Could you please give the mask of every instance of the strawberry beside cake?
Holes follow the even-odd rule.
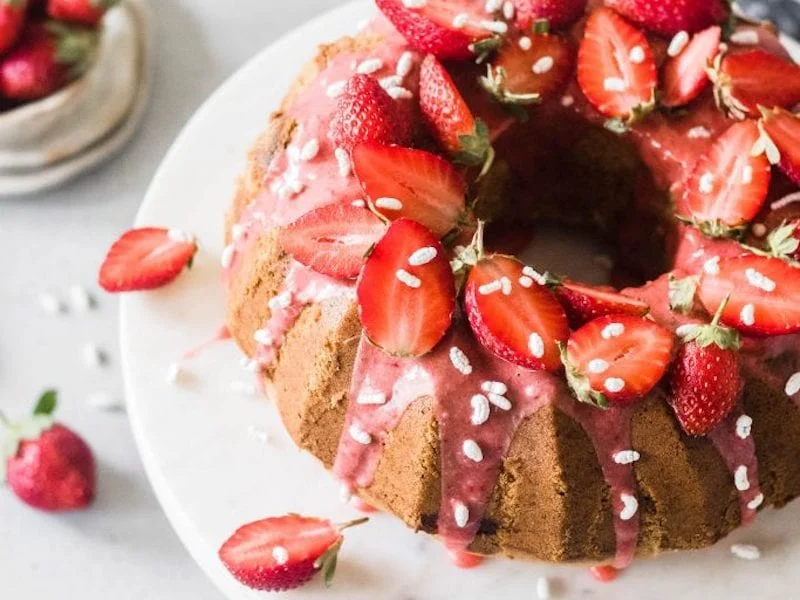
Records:
[[[412,528],[437,535],[460,562],[477,553],[627,566],[635,556],[710,545],[769,505],[781,506],[799,494],[800,394],[799,136],[800,70],[780,44],[772,27],[730,15],[726,2],[607,2],[376,0],[382,14],[358,34],[323,47],[297,80],[252,151],[228,219],[223,259],[230,331],[248,356],[247,367],[264,378],[292,438],[326,465],[350,495],[397,515]],[[605,240],[614,251],[614,286],[588,286],[514,257],[544,221]]]

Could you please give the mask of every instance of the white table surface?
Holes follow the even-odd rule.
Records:
[[[107,247],[131,222],[156,167],[179,130],[207,95],[251,56],[285,32],[344,0],[235,0],[160,0],[153,2],[158,25],[154,93],[141,130],[131,145],[112,161],[58,191],[39,196],[0,201],[0,409],[12,416],[26,412],[44,387],[56,387],[61,393],[60,419],[83,435],[94,449],[99,463],[99,498],[90,510],[64,516],[39,513],[18,502],[6,488],[0,488],[0,597],[10,600],[68,599],[96,600],[221,600],[221,596],[186,553],[161,512],[143,472],[124,413],[103,413],[87,406],[87,397],[96,391],[122,395],[117,336],[117,301],[96,289],[96,273]],[[39,293],[50,291],[67,301],[70,285],[84,284],[98,300],[98,307],[84,315],[71,310],[57,317],[46,315],[37,304]],[[85,367],[80,351],[86,342],[98,344],[109,355],[109,365],[95,370]]]

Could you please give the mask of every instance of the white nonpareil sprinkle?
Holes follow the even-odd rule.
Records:
[[[615,463],[623,465],[631,464],[638,461],[641,457],[639,452],[630,449],[628,450],[624,450],[614,453],[612,457]]]
[[[422,283],[421,279],[413,275],[407,271],[403,269],[398,269],[396,272],[396,278],[408,287],[416,289],[421,287]]]
[[[736,422],[736,432],[737,436],[741,439],[747,439],[751,434],[752,427],[753,421],[751,417],[745,414],[739,416]]]
[[[761,556],[760,550],[756,545],[742,544],[735,544],[731,546],[731,553],[736,557],[745,560],[758,560]]]
[[[49,293],[41,293],[38,298],[39,304],[42,310],[49,315],[57,315],[62,313],[64,307],[61,301],[55,296]]]
[[[537,600],[551,600],[551,588],[549,579],[541,576],[537,578],[536,587],[536,594]]]
[[[605,389],[611,393],[615,393],[619,392],[623,390],[625,386],[625,382],[623,379],[619,378],[610,377],[605,380],[604,385]]]
[[[693,323],[689,323],[687,324],[683,324],[676,328],[675,333],[680,337],[684,337],[690,334],[695,331],[698,325]]]
[[[166,377],[165,377],[168,384],[175,385],[179,383],[183,375],[183,371],[180,363],[175,362],[175,363],[170,364],[167,370]]]
[[[756,223],[752,225],[751,231],[755,237],[762,238],[767,234],[767,228],[765,224],[761,223]]]
[[[545,353],[545,349],[544,342],[541,336],[538,333],[534,332],[530,334],[528,341],[528,347],[532,355],[536,358],[541,359]]]
[[[362,445],[367,445],[371,444],[372,440],[372,436],[367,432],[357,423],[354,423],[349,426],[348,432],[351,438],[358,443]]]
[[[751,501],[747,503],[747,507],[752,510],[756,510],[763,504],[764,500],[764,496],[762,493],[758,493]]]
[[[493,33],[502,34],[507,33],[508,29],[508,24],[504,22],[500,21],[490,21],[487,20],[479,22],[479,26]]]
[[[610,92],[622,92],[626,90],[626,84],[624,80],[620,78],[616,77],[609,77],[604,79],[603,84],[604,90]]]
[[[351,205],[358,208],[365,208],[366,206],[366,202],[362,199],[356,199],[351,202]]]
[[[424,247],[417,250],[409,257],[408,261],[411,266],[420,266],[428,264],[435,259],[438,253],[437,248],[430,246]]]
[[[474,462],[478,463],[483,461],[483,453],[479,445],[473,440],[468,439],[463,442],[462,447],[462,451],[465,456],[470,460]]]
[[[275,561],[277,565],[285,565],[289,560],[289,555],[288,551],[285,547],[281,546],[275,546],[272,551],[272,556]]]
[[[319,142],[317,138],[312,138],[303,146],[300,152],[300,159],[304,161],[310,161],[317,157],[319,152],[320,148]]]
[[[352,173],[352,164],[348,152],[343,148],[336,148],[334,153],[337,163],[340,176],[347,177]]]
[[[637,498],[631,494],[621,493],[620,498],[623,504],[623,508],[620,512],[620,520],[627,521],[633,518],[637,512],[639,504]]]
[[[388,95],[395,100],[404,99],[409,99],[413,98],[413,93],[409,90],[403,87],[397,86],[391,88],[387,90]]]
[[[491,404],[502,410],[506,411],[511,410],[512,406],[511,402],[503,395],[498,394],[494,393],[488,393],[488,399]]]
[[[244,366],[245,370],[252,373],[259,373],[261,370],[261,365],[258,360],[252,359],[254,360],[248,360]]]
[[[403,203],[398,199],[390,197],[381,197],[375,200],[375,207],[388,210],[398,211],[403,209]]]
[[[500,280],[502,293],[507,296],[511,294],[512,289],[512,285],[510,279],[504,275]]]
[[[326,87],[326,95],[330,98],[335,98],[341,95],[344,91],[347,82],[343,80],[332,83]]]
[[[502,284],[500,280],[495,280],[493,281],[479,286],[478,291],[481,295],[489,295],[498,291],[502,290]]]
[[[234,242],[239,240],[243,238],[246,232],[246,228],[241,224],[236,223],[231,228],[231,237]]]
[[[730,42],[741,45],[757,45],[759,42],[759,36],[756,30],[750,29],[736,31],[730,35]]]
[[[532,42],[531,38],[527,36],[524,36],[519,39],[518,44],[520,48],[524,51],[529,51],[532,47]]]
[[[561,100],[561,105],[565,107],[571,107],[574,103],[574,97],[571,95],[564,95]]]
[[[485,11],[488,13],[492,13],[496,12],[501,9],[503,4],[504,0],[486,0],[485,7]]]
[[[755,324],[755,306],[752,304],[746,304],[741,310],[740,317],[741,321],[746,325],[751,326]]]
[[[233,262],[234,257],[236,250],[235,246],[232,243],[224,248],[221,258],[221,264],[224,269],[230,268]]]
[[[107,393],[108,392],[96,392],[89,395],[87,399],[87,404],[91,407],[99,410],[110,411],[122,411],[125,407],[124,403],[119,396]]]
[[[544,74],[548,72],[553,68],[554,64],[554,59],[550,56],[543,56],[534,63],[532,67],[532,73],[539,75]]]
[[[738,491],[746,491],[750,488],[750,484],[747,467],[745,465],[741,465],[736,468],[734,475],[734,480],[735,486]]]
[[[713,173],[705,172],[699,179],[698,184],[698,188],[701,193],[706,194],[713,192],[714,188],[714,177]]]
[[[399,57],[396,69],[396,74],[402,78],[404,78],[410,73],[413,68],[414,64],[413,53],[406,51]]]
[[[402,86],[403,82],[403,78],[398,75],[392,75],[383,78],[379,81],[380,85],[386,90],[395,87]]]
[[[468,375],[472,373],[472,366],[467,356],[460,348],[454,346],[450,348],[449,355],[450,360],[456,370],[457,370],[464,375]]]
[[[254,341],[263,346],[270,346],[274,344],[274,340],[270,332],[266,329],[260,329],[255,331],[253,335]]]
[[[534,280],[529,277],[525,275],[523,275],[518,280],[520,285],[525,288],[529,288],[533,286]]]
[[[273,311],[277,310],[281,310],[289,307],[292,301],[292,296],[291,292],[287,290],[275,296],[268,301],[268,305],[269,309]]]
[[[691,139],[703,139],[710,138],[711,133],[706,127],[702,126],[696,126],[687,131],[687,136]]]
[[[465,13],[459,13],[453,18],[452,22],[452,26],[457,29],[463,28],[468,23],[469,19],[469,15]]]
[[[270,441],[270,437],[268,433],[264,430],[253,425],[249,425],[247,429],[247,433],[248,437],[261,443],[265,444]]]
[[[588,369],[590,373],[599,374],[605,372],[609,367],[609,363],[602,359],[592,359],[588,364]]]
[[[233,380],[230,384],[230,388],[232,392],[246,396],[254,396],[257,392],[255,385],[249,382],[244,381],[240,380]]]
[[[84,363],[87,367],[96,368],[103,365],[105,358],[104,354],[98,346],[92,343],[86,343],[82,349],[82,355]]]
[[[672,39],[668,47],[667,52],[670,57],[676,57],[681,54],[691,39],[687,31],[679,31]]]
[[[379,391],[368,390],[360,392],[357,398],[357,403],[363,405],[382,405],[386,403],[387,399],[385,394]]]
[[[472,397],[470,401],[472,409],[471,421],[473,425],[482,425],[487,421],[490,415],[490,406],[488,398],[481,394],[477,394]]]
[[[94,299],[84,287],[78,284],[75,284],[69,287],[69,295],[71,304],[74,309],[79,312],[85,312],[91,309],[94,305]]]
[[[624,334],[625,328],[622,323],[610,323],[604,327],[601,332],[602,339],[609,339],[618,337]]]
[[[372,74],[378,71],[383,68],[383,60],[379,58],[372,58],[362,61],[357,67],[356,72],[360,74]]]
[[[776,283],[765,275],[753,268],[747,268],[745,271],[745,275],[749,284],[766,292],[773,292],[776,288]]]
[[[742,184],[747,185],[751,184],[753,180],[753,167],[750,165],[746,165],[743,170],[742,175]]]
[[[719,266],[720,258],[719,256],[715,256],[705,261],[703,265],[703,269],[704,273],[714,276],[719,274],[720,272]]]
[[[506,0],[503,5],[503,17],[507,20],[512,20],[515,15],[515,8],[514,4],[510,0]]]
[[[771,203],[770,208],[773,210],[778,210],[782,209],[791,204],[796,202],[800,202],[800,192],[796,192],[783,197],[783,198]]]
[[[503,382],[495,381],[484,381],[481,386],[481,387],[484,392],[497,394],[502,395],[506,394],[508,390],[507,386]]]
[[[523,275],[529,277],[541,285],[546,285],[546,277],[529,266],[525,266],[522,271]]]
[[[793,396],[800,392],[800,372],[796,372],[789,377],[785,385],[785,392],[787,396]]]
[[[460,528],[464,528],[467,524],[469,520],[469,511],[466,505],[460,502],[456,502],[454,505],[454,518],[456,525]]]
[[[402,0],[404,7],[415,9],[416,8],[424,8],[427,4],[427,0]]]
[[[632,63],[637,64],[642,64],[644,61],[646,56],[643,46],[637,45],[632,48],[629,54],[629,59]]]

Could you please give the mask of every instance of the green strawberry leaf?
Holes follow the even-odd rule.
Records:
[[[40,397],[33,411],[33,415],[51,415],[54,411],[57,405],[57,392],[51,389],[44,392]]]
[[[315,561],[314,566],[321,571],[324,583],[326,587],[330,587],[334,579],[338,561],[338,554],[341,548],[343,542],[343,538],[340,538],[339,540],[329,547],[321,557]]]
[[[692,311],[695,303],[695,296],[697,291],[698,283],[697,279],[693,277],[688,277],[683,279],[679,279],[670,274],[669,279],[669,290],[668,295],[670,308],[674,311],[683,314],[687,314]]]
[[[800,246],[800,240],[794,236],[797,230],[797,225],[793,223],[788,223],[784,221],[781,225],[770,233],[767,238],[767,245],[770,255],[780,258],[787,258],[793,255],[797,251]]]
[[[609,403],[605,395],[592,389],[588,378],[579,371],[569,360],[566,345],[562,343],[558,343],[561,356],[561,360],[565,367],[568,386],[572,391],[578,401],[592,405],[605,410],[609,407]]]

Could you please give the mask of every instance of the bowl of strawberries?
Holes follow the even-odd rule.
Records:
[[[92,167],[119,148],[132,134],[149,90],[149,15],[144,0],[0,0],[0,196],[17,195],[39,191],[59,184]]]

